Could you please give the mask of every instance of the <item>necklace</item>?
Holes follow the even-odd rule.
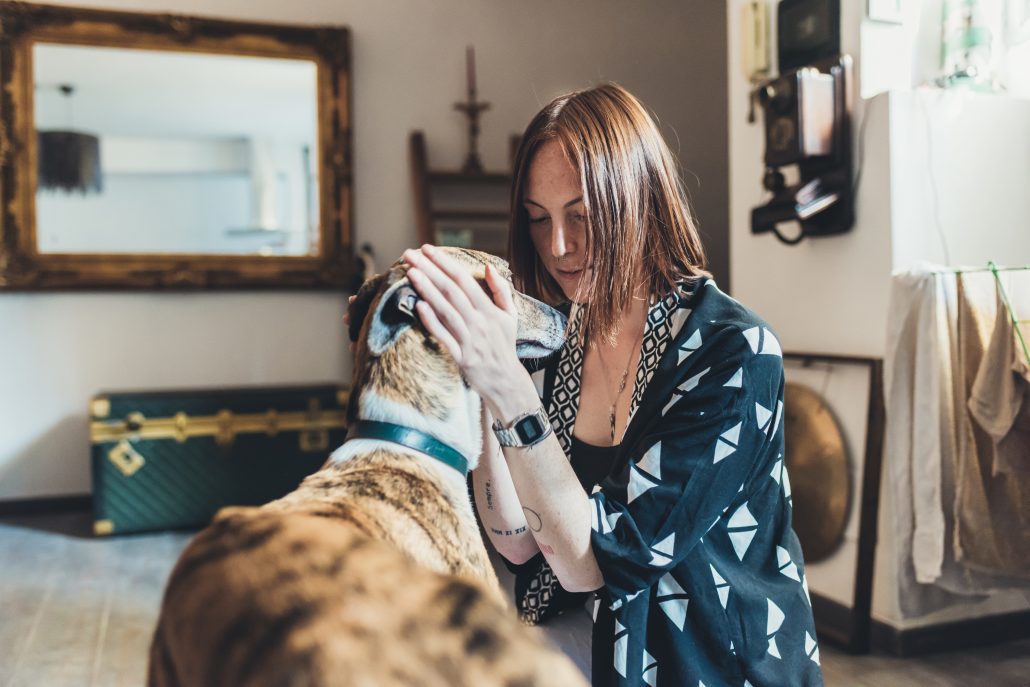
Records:
[[[609,417],[610,437],[614,446],[616,433],[616,408],[627,385],[630,369],[634,356],[639,350],[643,335],[642,329],[640,336],[637,340],[636,345],[631,349],[622,373],[616,393],[610,404]],[[603,374],[605,378],[607,389],[611,389],[612,385],[608,372],[608,366],[601,352],[600,347],[595,346],[599,360],[600,360]]]

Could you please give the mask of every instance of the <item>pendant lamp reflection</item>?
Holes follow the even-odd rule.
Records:
[[[92,192],[98,193],[102,192],[102,181],[100,161],[99,139],[96,135],[70,130],[38,130],[37,135],[39,189],[47,190],[59,190],[67,193],[78,192],[84,194]],[[63,84],[57,87],[69,101],[74,89],[71,85]]]

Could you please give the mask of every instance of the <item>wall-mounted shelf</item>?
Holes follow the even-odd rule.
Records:
[[[430,169],[427,158],[424,135],[420,130],[410,135],[409,144],[418,237],[418,243],[457,246],[481,250],[505,257],[507,253],[511,175],[507,172],[492,172],[470,173],[455,171]]]

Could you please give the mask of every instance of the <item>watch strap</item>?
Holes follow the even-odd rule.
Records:
[[[532,411],[518,416],[511,423],[506,426],[495,420],[492,427],[501,447],[518,448],[530,447],[538,443],[548,436],[552,431],[550,420],[544,408],[542,406]],[[531,417],[538,421],[542,429],[540,435],[530,442],[524,442],[516,430],[518,424]]]

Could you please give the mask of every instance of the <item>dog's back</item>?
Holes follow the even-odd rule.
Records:
[[[537,635],[519,624],[513,611],[503,606],[490,586],[466,577],[437,573],[419,564],[387,542],[370,537],[356,524],[319,514],[263,509],[232,509],[224,513],[188,547],[170,578],[160,623],[152,647],[149,684],[155,687],[303,685],[313,687],[336,685],[371,686],[577,685],[583,680],[566,657],[545,646]]]

